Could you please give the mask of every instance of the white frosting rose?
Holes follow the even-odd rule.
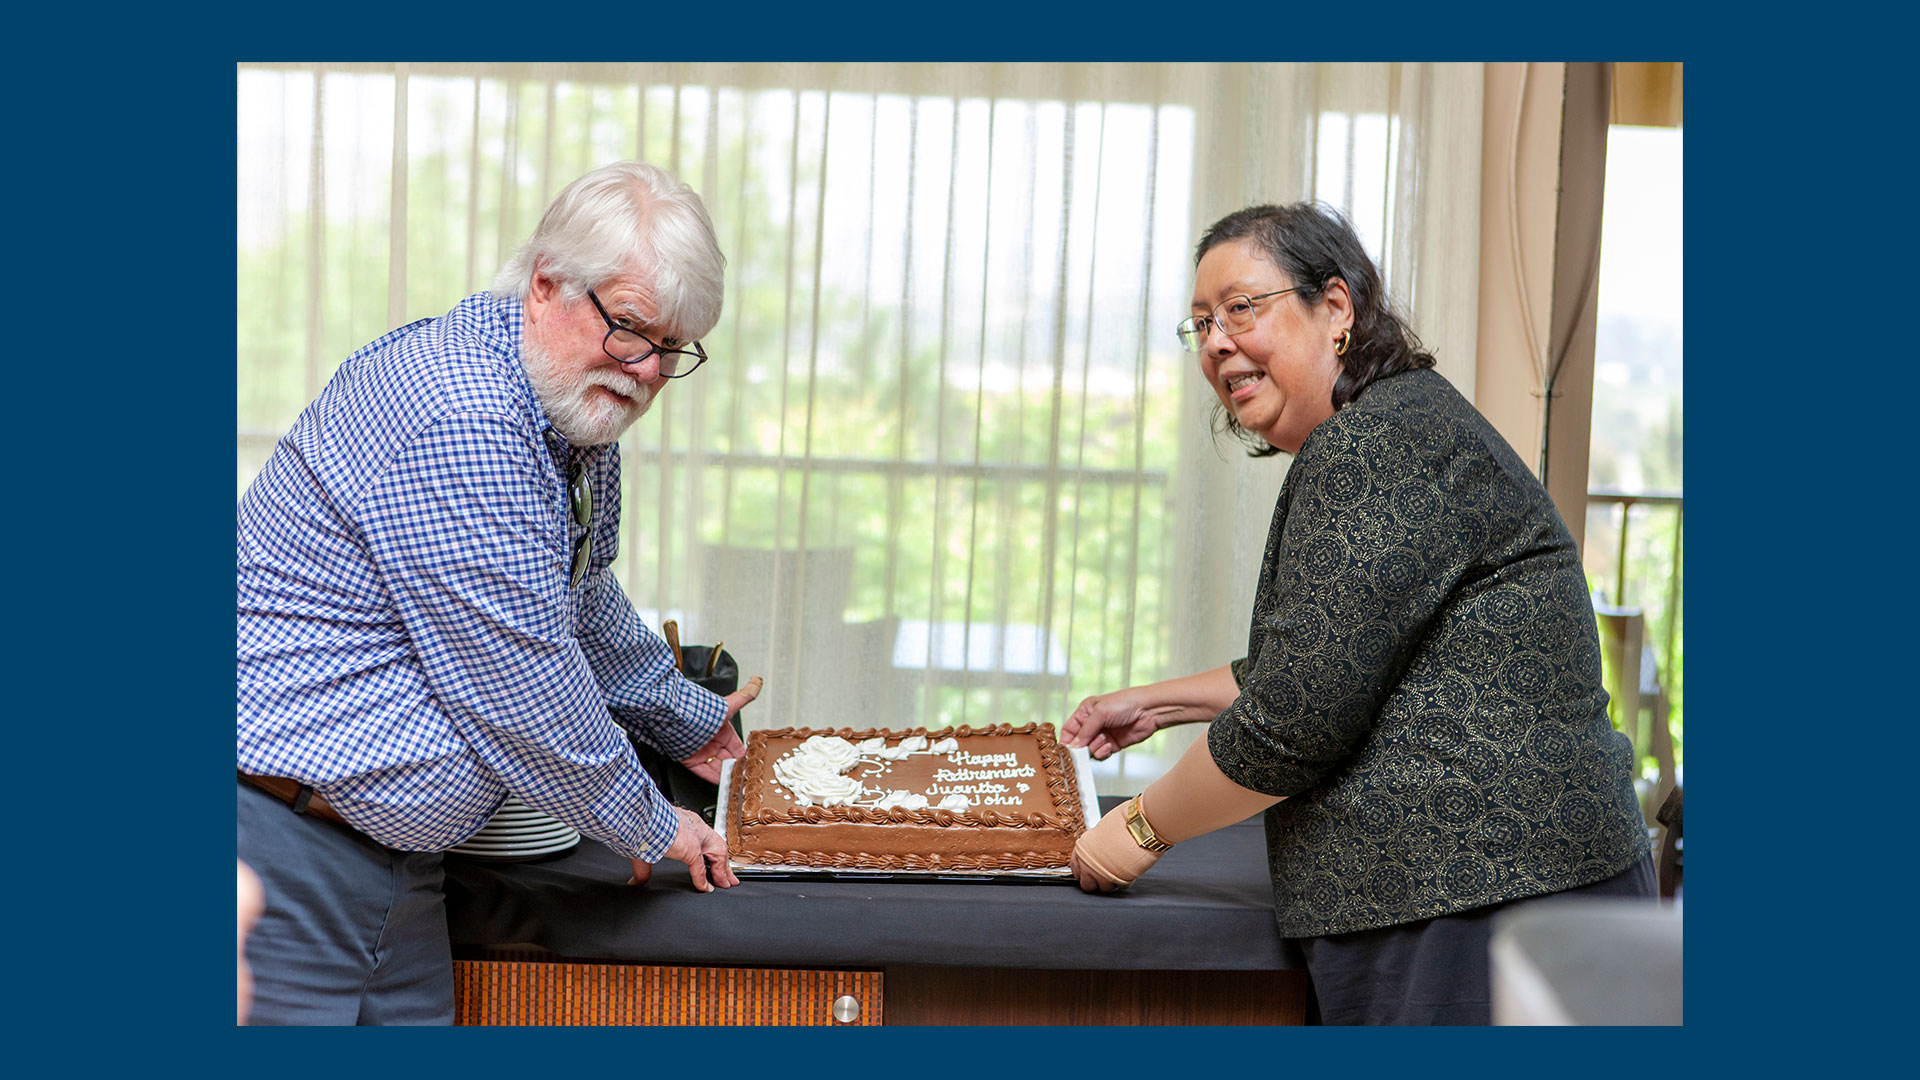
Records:
[[[955,753],[959,748],[957,739],[949,737],[939,741],[928,748],[928,752],[932,754]]]
[[[941,801],[937,808],[956,812],[965,812],[971,804],[969,799],[963,794],[955,793],[949,795]]]
[[[859,781],[841,774],[859,760],[859,752],[853,744],[836,736],[813,736],[775,763],[773,770],[776,778],[792,792],[796,800],[803,805],[833,806],[851,804],[865,790]]]
[[[861,751],[846,739],[829,735],[815,735],[804,741],[794,752],[818,758],[837,772],[844,771],[858,761]]]

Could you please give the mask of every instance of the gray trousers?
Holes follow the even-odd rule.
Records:
[[[1313,995],[1308,1022],[1330,1025],[1487,1025],[1491,1023],[1490,941],[1494,916],[1523,905],[1552,902],[1564,896],[1635,898],[1654,906],[1658,901],[1653,864],[1649,854],[1615,877],[1555,894],[1518,900],[1407,924],[1318,938],[1295,940],[1309,973]]]
[[[264,910],[244,949],[254,977],[254,1003],[247,1023],[255,1025],[447,1025],[453,1022],[453,973],[443,891],[442,855],[394,851],[337,824],[298,813],[275,797],[239,781],[237,812],[237,855],[257,873],[263,884]]]

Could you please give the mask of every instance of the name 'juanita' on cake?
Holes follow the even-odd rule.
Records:
[[[838,869],[986,872],[1063,869],[1087,824],[1069,750],[1057,743],[1051,723],[939,729],[780,729],[750,733],[745,756],[732,767],[726,837],[733,859],[744,864]]]

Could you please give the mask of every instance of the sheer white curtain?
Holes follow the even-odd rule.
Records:
[[[671,388],[625,438],[621,580],[652,622],[675,619],[687,643],[718,642],[768,683],[747,727],[1061,722],[1081,696],[1217,665],[1243,652],[1254,574],[1286,459],[1254,461],[1208,435],[1212,400],[1171,331],[1189,305],[1192,243],[1211,220],[1248,203],[1320,198],[1348,212],[1446,374],[1471,391],[1478,253],[1481,75],[1480,65],[938,64],[241,64],[238,71],[238,483],[243,489],[287,427],[353,347],[484,288],[560,186],[603,162],[636,157],[669,167],[704,195],[729,261],[725,317],[705,342],[713,363]],[[1137,791],[1199,732],[1194,726],[1170,732],[1098,769],[1103,792]]]

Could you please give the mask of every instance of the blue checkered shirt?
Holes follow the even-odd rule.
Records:
[[[643,624],[608,567],[617,552],[620,488],[618,447],[575,448],[550,427],[521,366],[522,305],[480,293],[445,314],[397,329],[354,353],[296,422],[238,504],[238,769],[311,783],[352,825],[384,845],[405,850],[444,850],[480,829],[510,793],[630,858],[661,859],[677,830],[677,817],[641,766],[623,728],[677,761],[703,747],[725,719],[725,701],[688,681],[674,668],[670,649]],[[579,586],[568,587],[575,524],[566,479],[575,466],[590,476],[594,500],[591,564]]]

